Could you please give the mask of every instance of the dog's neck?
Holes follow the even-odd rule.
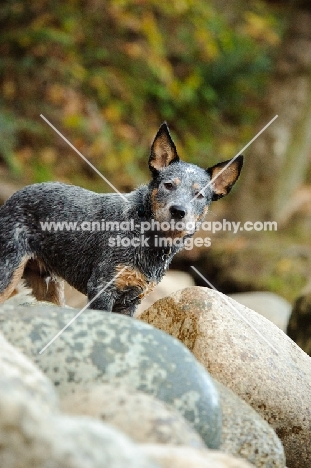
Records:
[[[162,236],[164,237],[168,234],[165,232],[148,230],[142,234],[149,238],[149,245],[144,247],[138,247],[138,261],[140,266],[147,276],[154,277],[155,275],[159,281],[164,274],[176,253],[182,248],[174,245],[161,246],[157,245],[157,239]],[[131,214],[138,223],[146,221],[151,222],[153,218],[153,215],[151,207],[150,188],[147,184],[130,193],[131,200],[136,200]]]

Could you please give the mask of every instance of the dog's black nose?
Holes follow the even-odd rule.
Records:
[[[186,213],[184,207],[176,205],[174,205],[170,207],[170,212],[172,216],[173,219],[182,219],[185,217]]]

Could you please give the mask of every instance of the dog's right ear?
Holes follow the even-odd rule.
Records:
[[[232,187],[237,180],[240,174],[243,164],[243,155],[239,155],[231,160],[229,160],[219,163],[212,167],[206,170],[211,178],[212,185],[213,191],[213,196],[212,200],[215,201],[221,198],[226,195],[230,192]]]
[[[160,127],[156,135],[151,147],[151,151],[149,159],[149,167],[152,173],[155,174],[160,170],[167,166],[171,164],[179,161],[179,159],[175,145],[170,135],[168,126],[165,121]]]

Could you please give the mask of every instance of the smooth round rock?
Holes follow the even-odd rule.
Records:
[[[48,378],[42,373],[38,367],[33,364],[27,357],[13,346],[0,333],[0,376],[5,379],[6,382],[11,382],[14,386],[15,389],[20,389],[23,393],[27,394],[29,399],[36,401],[36,404],[41,407],[41,411],[53,411],[58,408],[59,404],[58,397],[52,384]]]
[[[97,383],[117,383],[150,394],[174,407],[187,419],[201,436],[208,447],[218,448],[221,437],[221,411],[218,394],[211,377],[184,345],[166,334],[138,320],[121,315],[91,310],[86,310],[49,346],[40,355],[39,353],[77,314],[78,310],[38,305],[31,307],[16,307],[4,304],[0,309],[0,317],[1,327],[8,340],[20,349],[36,363],[58,388],[60,395],[74,393],[77,383],[89,387]]]
[[[155,302],[160,299],[165,297],[174,292],[180,289],[193,286],[195,285],[193,278],[187,273],[181,271],[173,270],[169,270],[165,275],[159,283],[155,287],[142,301],[138,306],[134,316],[138,315],[144,310],[151,306]]]
[[[256,412],[240,398],[229,389],[219,382],[214,381],[220,396],[223,420],[222,439],[220,450],[226,453],[245,459],[258,468],[284,468],[285,464],[285,457],[283,445],[271,426]]]
[[[99,468],[107,467],[112,468],[159,468],[158,464],[150,459],[140,450],[139,446],[130,441],[124,434],[98,421],[83,417],[72,417],[64,416],[59,413],[45,413],[35,400],[30,399],[28,393],[0,376],[0,466],[4,468]]]
[[[61,403],[61,408],[65,413],[77,415],[84,415],[91,416],[111,425],[116,428],[121,430],[133,440],[140,443],[154,443],[191,446],[204,449],[205,445],[201,438],[184,418],[174,408],[159,400],[147,394],[123,387],[116,387],[110,384],[102,384],[88,389],[78,388],[75,394],[70,394],[62,398]]]
[[[243,460],[221,452],[212,450],[196,449],[188,447],[164,445],[151,445],[147,444],[140,447],[149,458],[151,458],[160,464],[161,468],[251,468],[255,466]]]
[[[195,287],[185,289],[157,302],[140,316],[141,319],[163,330],[181,340],[214,377],[232,390],[252,407],[272,426],[283,443],[288,468],[311,468],[311,359],[297,345],[278,328],[267,319],[218,292],[205,288]]]

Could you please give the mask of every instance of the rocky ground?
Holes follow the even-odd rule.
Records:
[[[0,306],[1,333],[0,338],[0,466],[7,468],[193,468],[310,468],[311,464],[311,358],[301,350],[311,355],[310,332],[311,303],[310,288],[311,252],[308,242],[293,242],[296,234],[238,235],[222,233],[213,237],[212,249],[192,249],[177,256],[173,264],[184,272],[169,271],[164,280],[139,308],[134,318],[88,310],[84,312],[44,351],[39,353],[76,315],[86,301],[86,297],[67,287],[66,291],[67,303],[76,309],[58,307],[36,301],[23,291]],[[195,266],[213,285],[230,296],[205,288],[204,280],[194,273],[189,277],[191,266]],[[7,183],[0,192],[0,199],[8,196],[13,188]],[[307,228],[299,225],[300,234]]]
[[[184,468],[311,468],[310,436],[311,378],[310,358],[277,326],[262,315],[215,291],[200,287],[189,287],[159,300],[145,310],[140,310],[134,318],[88,310],[84,312],[40,354],[45,345],[76,316],[78,310],[33,302],[23,305],[17,305],[24,296],[16,296],[0,307],[0,317],[2,332],[0,351],[0,465],[9,468],[57,468],[133,467]],[[282,303],[284,314],[289,303]]]

